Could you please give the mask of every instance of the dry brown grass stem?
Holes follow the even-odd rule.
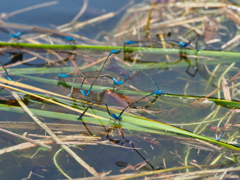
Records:
[[[225,126],[228,125],[228,124],[232,117],[235,112],[233,111],[232,111],[225,124]],[[233,125],[232,123],[231,126]]]
[[[25,12],[40,8],[49,6],[58,4],[58,1],[53,1],[45,3],[44,3],[32,6],[26,8],[20,9],[16,11],[11,12],[11,13],[5,14],[4,13],[1,17],[1,19],[5,18],[6,19],[12,16]]]
[[[52,147],[46,145],[40,142],[38,142],[34,140],[20,135],[4,129],[0,128],[0,131],[16,137],[24,140],[36,145],[38,145],[48,149],[52,149]]]
[[[52,103],[63,107],[74,111],[80,113],[84,112],[80,110],[69,106],[63,104],[55,101],[51,99],[49,99],[36,95],[32,93],[21,90],[17,88],[16,88],[3,84],[0,83],[0,86],[10,89],[15,90],[13,91],[18,91],[32,96]],[[96,118],[103,119],[107,119],[90,113],[86,113],[88,115]],[[5,80],[5,82],[9,83],[9,84],[13,82],[11,81],[9,81]],[[22,83],[14,82],[12,83],[15,84],[20,84]],[[1,77],[0,79],[1,83],[3,79]],[[34,90],[33,88],[32,90]]]
[[[70,27],[62,29],[59,31],[64,32],[71,31],[78,28],[81,28],[87,25],[95,23],[104,21],[111,18],[115,16],[128,7],[132,5],[134,1],[130,1],[130,2],[121,8],[116,12],[112,12],[99,16],[83,22],[77,23]]]
[[[60,29],[73,25],[77,20],[78,19],[80,18],[82,14],[86,11],[88,4],[88,0],[83,0],[83,4],[81,10],[79,12],[70,22],[56,27],[56,29]]]
[[[30,143],[31,142],[27,142],[23,143],[16,145],[6,148],[0,150],[0,155],[3,154],[10,152],[23,150],[33,148],[38,146],[38,145]],[[79,138],[80,137],[72,135],[74,136],[59,136],[59,139],[63,142],[73,140],[79,140]],[[47,138],[39,140],[34,140],[37,142],[39,142],[45,144],[53,144],[56,142],[51,139]],[[92,141],[97,141],[94,139],[89,139]],[[50,138],[52,137],[50,136],[49,136]]]
[[[233,168],[215,169],[207,170],[195,171],[187,173],[180,173],[174,174],[160,175],[161,179],[168,179],[172,178],[181,179],[188,179],[201,178],[205,176],[209,176],[213,175],[217,173],[231,172],[236,171],[240,171],[240,168],[238,167],[233,167]],[[114,179],[121,180],[126,179],[130,179],[143,176],[146,175],[156,174],[161,173],[168,172],[173,170],[176,168],[168,168],[170,169],[159,170],[148,172],[144,172],[137,175],[127,176],[129,174],[125,174],[125,177],[120,178],[116,178]],[[182,169],[188,167],[181,167]],[[78,180],[76,179],[75,179],[73,180]]]
[[[21,106],[29,115],[32,119],[48,133],[52,138],[55,142],[60,144],[62,143],[61,139],[58,138],[50,129],[35,116],[28,108],[23,102],[17,94],[16,92],[12,92],[12,94]],[[84,161],[74,152],[67,146],[65,145],[61,145],[62,148],[66,151],[81,165],[91,174],[94,176],[97,176],[98,174],[94,168],[90,166]]]
[[[121,36],[125,34],[133,31],[132,27],[131,29],[128,29],[120,32],[114,35],[113,37],[116,37],[114,38]],[[144,22],[139,25],[134,28],[139,29],[145,27],[146,23]],[[150,21],[150,25],[151,24],[160,20],[162,18],[154,18],[156,19],[151,19]],[[151,29],[151,26],[150,27]]]
[[[34,60],[38,58],[37,57],[33,57],[31,58],[30,58],[26,60],[18,62],[4,66],[5,68],[12,67],[26,63]],[[3,67],[0,67],[1,70]]]
[[[235,36],[233,39],[232,39],[223,45],[222,44],[221,49],[224,49],[228,46],[235,42],[238,42],[240,38],[240,35]]]
[[[208,98],[209,97],[223,87],[221,86],[223,85],[220,86],[209,94],[204,98]],[[226,82],[228,83],[236,79],[238,75],[239,77],[240,73],[239,71],[236,75],[235,75],[229,80]]]
[[[225,78],[224,77],[223,75],[222,78],[222,89],[225,100],[230,101],[231,101],[231,97],[229,87],[227,82]]]
[[[55,130],[69,132],[75,132],[88,133],[84,125],[77,124],[73,123],[75,124],[50,123],[45,123],[51,130]],[[30,122],[9,121],[0,121],[0,127],[3,128],[17,129],[34,130],[40,129],[40,128],[36,123]],[[91,128],[91,132],[93,132],[93,134],[99,134],[103,135],[106,133],[102,133],[102,127],[94,126],[94,128]],[[93,126],[89,125],[87,126],[91,127]],[[22,111],[24,111],[23,109]]]
[[[48,62],[49,63],[56,64],[57,65],[61,65],[56,62],[42,56],[37,53],[24,49],[22,49],[22,52],[25,52],[32,55],[44,60]]]
[[[75,38],[84,40],[90,43],[95,44],[104,44],[104,42],[102,42],[88,38],[86,37],[71,33],[65,33],[60,30],[60,31],[52,29],[44,28],[38,28],[46,32],[60,35],[65,36],[75,37]],[[21,29],[31,30],[37,27],[35,26],[31,26],[22,24],[14,23],[10,23],[0,22],[0,24],[1,26],[6,28]],[[41,43],[33,39],[43,38],[49,35],[47,34],[42,34],[33,37],[29,37],[29,35],[23,35],[21,39],[26,40],[30,42],[32,41],[33,44],[41,44]]]
[[[106,56],[92,63],[81,68],[79,69],[82,70],[83,70],[94,65],[103,61],[108,57]]]
[[[155,23],[157,24],[152,24],[150,27],[151,29],[165,27],[172,27],[186,24],[190,23],[201,22],[206,21],[209,19],[205,16],[201,17],[189,19],[184,20],[171,23],[165,24],[159,24]]]
[[[156,9],[160,9],[159,8],[168,6],[170,7],[187,8],[206,8],[204,7],[213,8],[224,8],[228,6],[228,4],[224,3],[205,3],[185,2],[187,3],[181,2],[183,3],[175,2],[177,3],[160,4],[159,4],[153,7]],[[131,12],[136,12],[147,11],[151,9],[151,6],[149,5],[145,5],[144,7],[138,8],[132,8],[128,10],[129,14]]]
[[[82,22],[76,24],[71,27],[66,28],[62,29],[61,28],[61,32],[73,31],[72,30],[74,29],[81,28],[87,25],[101,21],[109,19],[115,16],[116,14],[114,12],[110,12],[110,13],[105,14],[91,19],[86,21]]]

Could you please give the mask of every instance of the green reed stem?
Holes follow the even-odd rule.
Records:
[[[54,45],[48,44],[34,44],[22,43],[4,42],[0,42],[0,46],[8,46],[22,48],[32,48],[53,49],[69,50],[82,49],[86,49],[107,50],[118,49],[122,48],[124,53],[125,52],[142,51],[142,52],[154,54],[165,54],[163,55],[172,54],[179,54],[194,55],[204,56],[223,57],[240,57],[240,52],[221,51],[203,50],[198,51],[195,49],[172,48],[155,48],[143,47],[123,46],[114,46],[94,45],[70,45],[52,44]]]

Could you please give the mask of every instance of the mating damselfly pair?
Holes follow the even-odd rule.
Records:
[[[158,86],[156,82],[152,79],[152,77],[142,70],[129,70],[129,71],[126,76],[125,79],[117,81],[116,78],[113,77],[109,75],[101,75],[102,72],[109,58],[112,54],[118,54],[122,52],[122,48],[118,50],[113,50],[109,53],[102,66],[98,72],[96,76],[85,76],[83,72],[79,69],[75,74],[76,75],[69,75],[60,73],[59,72],[58,77],[63,79],[66,78],[73,78],[70,92],[67,96],[71,96],[73,92],[74,83],[76,79],[77,78],[81,77],[82,79],[79,89],[80,93],[91,103],[84,111],[79,117],[79,119],[81,119],[89,108],[90,108],[95,104],[104,104],[106,107],[108,114],[115,120],[119,120],[119,122],[122,118],[122,115],[126,109],[130,107],[134,104],[152,95],[156,95],[158,96],[166,93],[166,91],[161,91]],[[96,101],[94,101],[92,97],[91,98],[90,93],[94,84],[97,80],[99,78],[106,78],[111,79],[113,83],[111,84],[114,86],[120,86],[124,84],[128,79],[131,73],[136,71],[140,72],[149,78],[156,88],[157,90],[133,102],[128,104],[120,113],[119,115],[110,112],[107,103]],[[86,91],[83,89],[83,85],[87,78],[93,78],[94,80],[91,84],[89,89],[90,90]]]

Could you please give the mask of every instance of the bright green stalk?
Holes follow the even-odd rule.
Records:
[[[216,141],[215,139],[207,137],[187,131],[183,129],[166,124],[161,122],[153,121],[153,120],[137,118],[137,117],[133,115],[132,117],[124,115],[123,116],[123,121],[121,122],[122,128],[129,129],[137,131],[147,132],[151,133],[169,135],[169,133],[191,137],[199,139],[215,144],[228,148],[238,151],[240,151],[240,148],[237,147],[227,143],[220,141]],[[68,114],[49,111],[40,110],[36,109],[30,109],[35,115],[40,116],[61,119],[75,121],[81,121],[77,119],[77,116],[75,115]],[[2,104],[0,104],[0,108],[1,110],[14,112],[21,113],[26,113],[22,111],[18,111],[22,108],[18,107],[10,106]],[[101,125],[97,119],[88,117],[84,117],[84,122],[86,123],[99,124]],[[109,120],[103,119],[101,119],[101,122],[106,125],[109,125]],[[12,108],[10,107],[14,107],[14,109]],[[107,114],[106,111],[105,114]]]
[[[114,46],[94,45],[67,45],[53,44],[55,45],[47,44],[36,44],[20,43],[16,43],[0,42],[0,46],[7,46],[23,48],[32,48],[53,49],[69,50],[82,49],[86,49],[107,50],[118,49],[122,48],[124,53],[125,52],[142,51],[142,52],[154,54],[165,54],[163,55],[172,54],[179,54],[183,53],[187,55],[211,56],[214,57],[240,57],[240,52],[220,51],[205,50],[197,51],[196,49],[170,48],[165,48],[167,49],[161,48],[153,48],[143,47],[123,46]]]

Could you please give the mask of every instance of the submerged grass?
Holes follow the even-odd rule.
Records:
[[[79,169],[74,162],[58,164],[57,160],[64,152],[59,149],[59,144],[77,155],[85,158],[81,165],[94,176],[105,176],[111,172],[96,173],[107,169],[118,175],[108,178],[121,179],[128,179],[152,175],[149,179],[166,172],[170,174],[162,174],[162,179],[192,177],[190,178],[212,177],[217,173],[225,173],[218,178],[224,179],[227,171],[239,171],[235,166],[239,166],[238,159],[240,148],[238,141],[239,135],[237,114],[240,108],[239,81],[239,31],[240,18],[233,4],[189,1],[185,2],[153,1],[149,4],[144,3],[128,4],[118,11],[105,14],[101,16],[79,23],[74,19],[75,24],[69,23],[70,27],[53,29],[18,25],[18,28],[33,30],[22,35],[13,33],[8,29],[14,26],[6,22],[1,30],[17,40],[9,42],[0,42],[2,52],[11,54],[11,60],[17,59],[21,61],[26,56],[36,56],[31,61],[36,59],[47,61],[38,68],[10,68],[6,65],[8,73],[16,81],[9,81],[0,77],[1,86],[0,109],[6,117],[17,115],[20,121],[26,121],[24,116],[18,115],[27,113],[18,106],[15,100],[8,97],[4,92],[15,91],[24,96],[28,108],[22,104],[24,109],[33,113],[32,117],[37,116],[46,118],[46,121],[60,121],[63,127],[66,122],[82,124],[89,136],[96,136],[87,125],[94,125],[103,129],[101,143],[107,140],[112,147],[103,149],[99,143],[96,149],[93,145],[75,145],[80,142],[66,141],[67,146],[61,142],[54,146],[55,154],[47,155],[42,159],[54,159],[55,167],[67,178],[78,177],[85,173],[85,169]],[[95,76],[102,67],[104,73],[110,77],[109,81],[105,79],[97,79],[97,85],[93,84],[92,91],[103,94],[98,103],[88,110],[81,120],[77,118],[88,106],[93,100],[89,97],[82,97],[79,90],[89,90],[91,79],[87,78],[74,84],[75,95],[80,95],[77,99],[63,95],[66,91],[70,90],[72,83],[55,79],[58,73],[74,74],[81,67],[85,76]],[[114,29],[110,32],[100,32],[99,36],[106,41],[102,42],[98,39],[91,39],[71,33],[65,32],[71,29],[75,31],[77,27],[82,27],[117,16],[121,11],[130,6]],[[113,82],[118,82],[128,76],[129,70],[144,70],[144,74],[133,73],[127,82],[119,86],[108,85]],[[115,56],[104,62],[105,51],[109,52],[114,49],[122,49],[124,53]],[[127,112],[122,113],[122,121],[112,120],[113,113],[120,113],[122,108],[130,106]],[[16,150],[25,151],[19,145],[7,148],[3,144],[1,152],[10,152]],[[128,170],[139,171],[146,171],[140,173],[119,175],[119,167],[113,167],[113,163],[117,166],[121,166],[120,173]],[[88,5],[86,0],[77,17],[84,13]],[[154,92],[155,94],[135,104],[136,100]],[[166,90],[167,94],[156,96],[161,91],[153,86],[158,85],[161,90]],[[106,110],[104,103],[111,105],[109,114]],[[73,135],[77,132],[64,131],[55,133],[64,133]],[[66,44],[63,39],[67,40],[71,43],[75,41],[80,44]],[[212,139],[213,134],[217,137],[224,135],[220,140]],[[44,138],[42,132],[38,132],[34,135]],[[131,149],[131,152],[123,152],[120,148]],[[202,170],[206,174],[193,170],[194,167]],[[228,169],[212,169],[210,168],[229,167]],[[85,151],[78,151],[82,148],[89,148]],[[23,61],[25,65],[29,65],[27,61]],[[174,167],[179,163],[181,167]],[[101,66],[103,62],[107,67]],[[124,39],[129,41],[124,44]],[[74,156],[77,161],[78,157]]]
[[[152,133],[156,133],[159,130],[170,132],[181,135],[183,135],[199,139],[226,147],[232,149],[239,151],[240,151],[240,148],[236,147],[220,141],[217,141],[214,139],[199,135],[173,126],[163,123],[140,117],[134,115],[132,116],[128,116],[122,115],[123,119],[121,126],[123,128],[141,131],[136,127],[139,126],[141,130],[141,128],[143,128],[150,129]],[[69,109],[77,112],[82,113],[83,111],[64,105],[66,104],[60,103],[51,99],[45,98],[42,97],[22,90],[6,85],[2,84],[0,84],[3,87],[8,88],[23,93],[52,103]],[[109,123],[109,119],[89,113],[85,114],[93,117],[97,119],[87,119],[83,118],[84,122],[91,123],[95,123],[99,124],[99,120],[105,125]],[[52,114],[51,113],[51,111],[47,112],[49,113],[39,111],[39,113],[35,110],[36,115],[45,114],[50,114],[52,115],[51,116],[45,116],[48,117],[52,117],[52,118],[61,116],[62,115],[58,113],[58,115]],[[130,128],[127,124],[126,128],[124,122],[130,123]],[[131,129],[131,124],[136,125],[132,128]],[[225,103],[228,104],[227,100],[226,102],[222,102],[223,105]],[[75,118],[75,122],[76,120],[76,116],[74,116]],[[219,99],[217,102],[219,103]]]

